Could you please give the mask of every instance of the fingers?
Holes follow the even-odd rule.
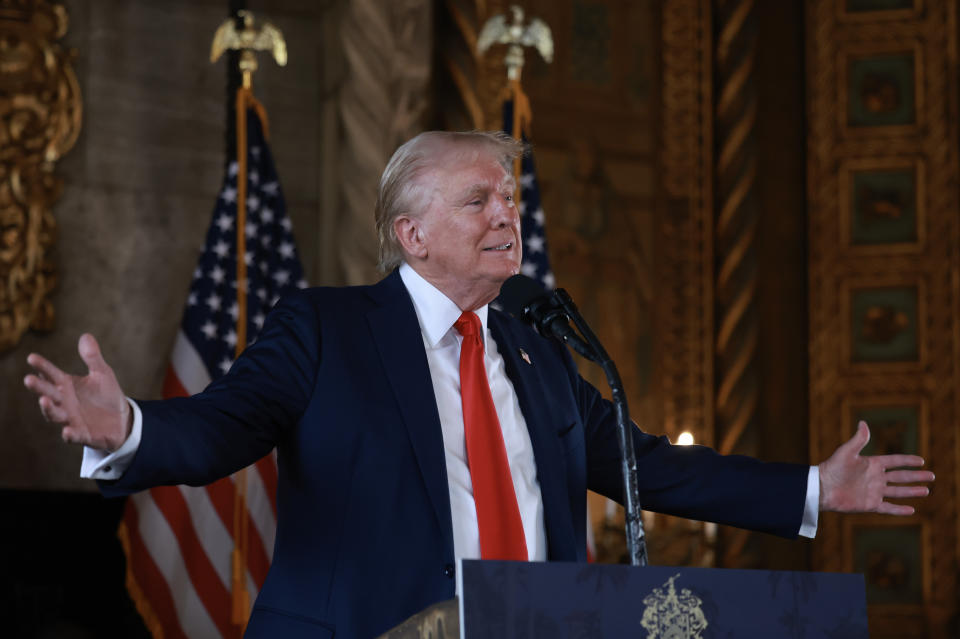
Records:
[[[103,358],[98,344],[95,338],[90,333],[85,333],[80,336],[78,343],[78,351],[82,359],[87,366],[90,372],[105,373],[111,370]]]
[[[87,441],[73,428],[69,426],[62,427],[61,434],[62,439],[65,443],[72,444],[82,444],[89,445]]]
[[[24,385],[35,394],[51,398],[54,402],[58,403],[62,402],[62,394],[59,386],[51,382],[36,375],[28,374],[24,379]]]
[[[922,467],[925,463],[923,458],[916,455],[898,454],[890,454],[871,458],[880,463],[881,467],[885,468]]]
[[[39,400],[39,404],[42,415],[47,421],[55,423],[67,423],[69,420],[69,414],[60,405],[56,403],[50,398],[46,396],[41,396]]]
[[[882,502],[877,510],[880,513],[901,516],[905,516],[914,515],[915,509],[911,506]]]
[[[884,475],[884,479],[888,482],[899,483],[932,482],[936,477],[932,472],[926,471],[893,470],[895,471],[887,471]]]
[[[884,491],[884,497],[895,498],[905,498],[924,497],[928,495],[930,491],[928,487],[924,486],[887,486]]]
[[[30,353],[27,358],[27,363],[48,379],[58,384],[62,382],[68,375],[41,355],[34,353]]]
[[[870,432],[866,422],[861,420],[857,426],[857,430],[853,437],[841,446],[838,450],[842,450],[856,454],[860,453],[870,440]]]

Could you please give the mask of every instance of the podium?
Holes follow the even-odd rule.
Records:
[[[651,566],[644,567],[556,562],[520,562],[463,560],[458,569],[459,598],[436,604],[383,635],[383,639],[490,639],[566,638],[709,639],[782,637],[868,639],[864,579],[860,574],[822,573]]]

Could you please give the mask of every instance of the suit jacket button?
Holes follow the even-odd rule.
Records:
[[[453,578],[455,574],[455,567],[451,564],[447,564],[444,568],[443,573],[446,577]]]

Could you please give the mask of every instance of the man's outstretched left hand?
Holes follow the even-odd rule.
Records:
[[[935,478],[932,472],[914,469],[923,466],[924,460],[917,455],[897,454],[874,456],[861,456],[860,453],[870,439],[870,432],[865,422],[861,421],[854,436],[835,451],[831,457],[819,465],[820,487],[820,510],[843,512],[873,512],[904,516],[911,515],[916,511],[912,506],[890,503],[887,498],[897,499],[927,496],[930,492],[928,486],[902,485],[923,482],[932,482]]]

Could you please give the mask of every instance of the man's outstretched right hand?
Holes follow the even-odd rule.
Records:
[[[69,375],[43,357],[35,353],[28,355],[27,362],[36,371],[23,379],[27,388],[38,395],[40,410],[47,421],[62,425],[61,435],[65,442],[76,443],[106,451],[113,451],[120,447],[130,434],[133,421],[132,412],[111,368],[103,359],[98,343],[91,334],[83,334],[78,341],[78,352],[89,370],[86,376]]]

